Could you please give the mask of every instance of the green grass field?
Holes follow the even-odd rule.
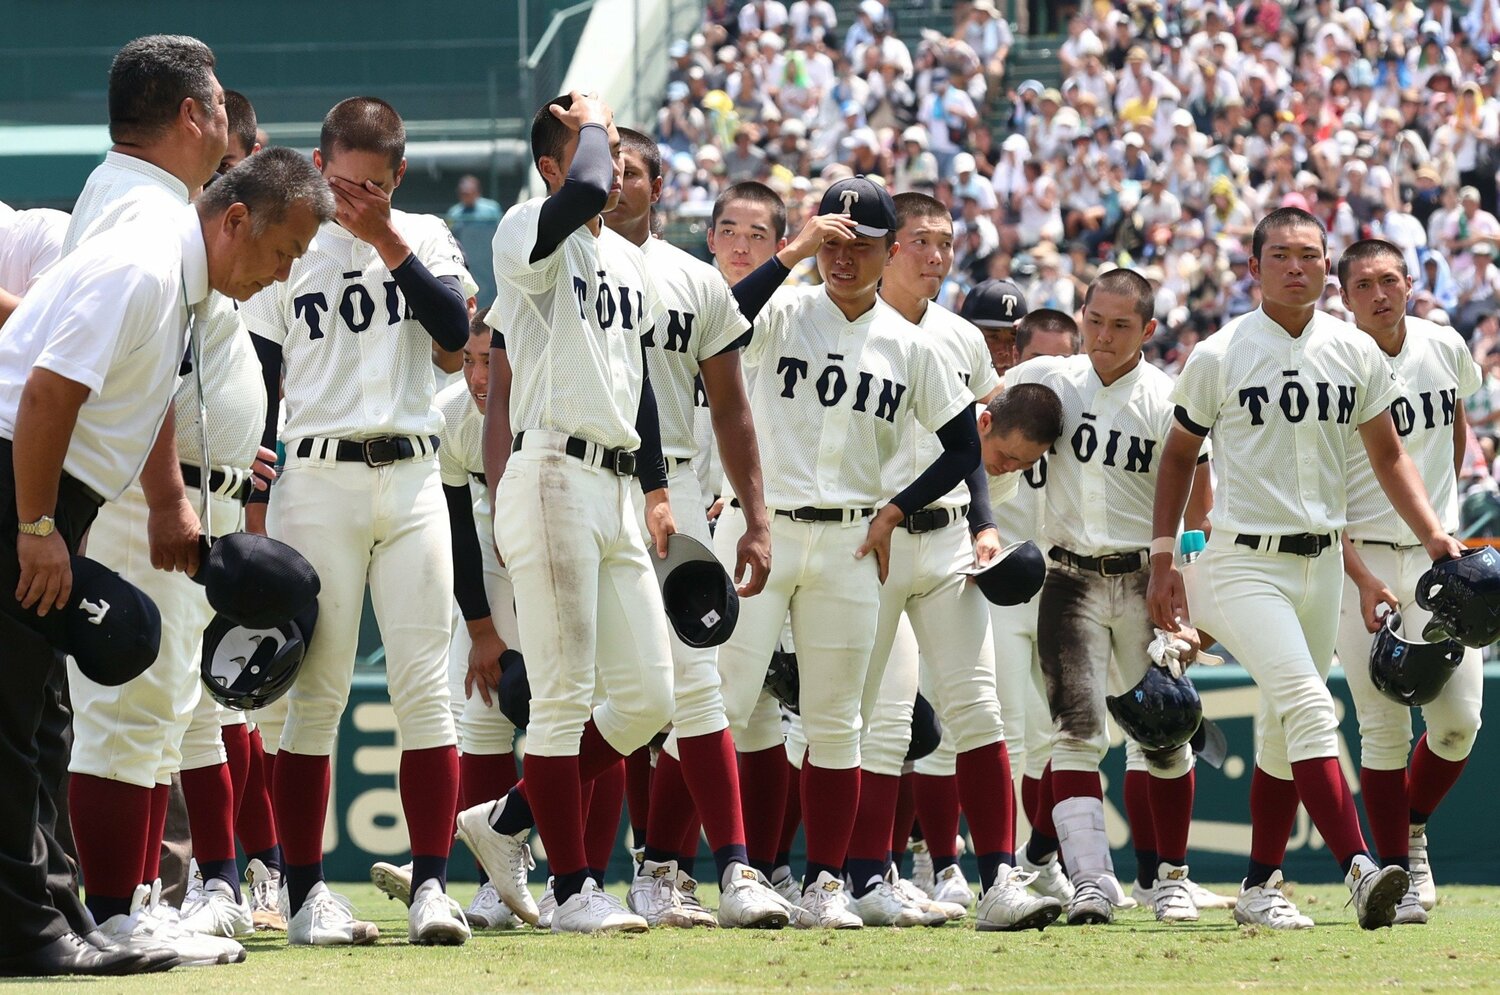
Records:
[[[833,933],[787,929],[779,932],[657,931],[642,936],[555,936],[528,931],[481,933],[463,948],[418,948],[407,946],[405,909],[365,884],[336,887],[351,898],[360,914],[379,923],[383,938],[373,948],[289,949],[282,934],[261,934],[249,941],[245,964],[129,979],[18,984],[6,988],[142,993],[335,991],[364,993],[506,991],[548,992],[943,991],[1149,992],[1302,991],[1323,993],[1386,990],[1433,992],[1500,990],[1500,887],[1445,887],[1430,925],[1367,933],[1358,929],[1341,886],[1296,889],[1295,899],[1320,925],[1310,932],[1280,934],[1235,926],[1228,912],[1205,912],[1197,925],[1164,928],[1141,909],[1120,913],[1112,927],[1053,927],[1040,934],[977,934],[970,926]],[[454,895],[467,903],[474,886],[455,886]]]

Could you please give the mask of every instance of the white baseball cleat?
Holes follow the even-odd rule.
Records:
[[[181,928],[188,932],[213,937],[235,938],[252,936],[256,931],[249,902],[235,900],[231,885],[217,878],[206,882],[198,891],[197,905],[184,908],[180,921]]]
[[[904,899],[886,877],[881,877],[861,896],[854,896],[846,883],[850,911],[857,915],[865,926],[881,927],[890,926],[903,928],[946,923],[946,916],[929,912]]]
[[[286,931],[287,921],[280,909],[280,895],[282,887],[282,876],[277,872],[273,871],[260,859],[251,859],[248,864],[246,872],[246,883],[248,887],[252,921],[257,930],[269,930]]]
[[[471,937],[471,931],[460,904],[445,892],[437,879],[428,879],[418,888],[412,898],[408,914],[408,938],[410,943],[424,945],[462,945]]]
[[[205,899],[204,890],[205,881],[199,865],[195,857],[189,861],[189,871],[183,900],[180,907],[184,910],[192,908],[200,904]]]
[[[684,911],[693,921],[694,926],[716,928],[720,925],[717,917],[704,906],[697,897],[698,881],[679,867],[676,884],[679,900]]]
[[[1263,885],[1251,887],[1242,886],[1233,913],[1235,921],[1242,925],[1255,925],[1282,930],[1311,929],[1314,925],[1313,920],[1299,912],[1297,908],[1280,890],[1284,879],[1281,871],[1276,870]]]
[[[910,881],[899,877],[894,863],[887,870],[886,879],[892,886],[898,896],[907,903],[913,905],[923,912],[928,914],[928,918],[924,925],[939,926],[951,921],[966,918],[968,909],[955,903],[935,901],[921,891]]]
[[[645,932],[649,928],[646,920],[626,909],[619,901],[598,888],[593,879],[588,878],[579,893],[558,905],[551,919],[550,931],[587,933],[608,932]]]
[[[1158,868],[1155,884],[1152,890],[1151,906],[1158,921],[1165,923],[1193,922],[1199,920],[1199,910],[1193,900],[1191,891],[1188,886],[1188,866],[1161,862]]]
[[[807,886],[798,905],[809,914],[807,918],[799,918],[795,924],[800,928],[845,929],[857,929],[863,926],[861,918],[850,910],[842,882],[823,870],[816,880]]]
[[[767,929],[781,929],[789,923],[790,917],[780,897],[758,871],[735,861],[726,870],[726,883],[722,886],[717,920],[717,924],[726,928]],[[692,902],[696,904],[696,896],[683,887],[684,880],[691,882],[692,878],[680,873],[679,887],[685,905],[689,905],[689,894]]]
[[[469,808],[459,813],[456,820],[457,838],[465,843],[484,868],[501,899],[517,916],[530,925],[538,925],[538,907],[528,888],[528,873],[535,865],[528,842],[529,832],[525,831],[512,835],[501,834],[492,827],[491,819],[503,809],[504,799]]]
[[[348,899],[331,891],[325,883],[320,881],[309,892],[301,908],[289,919],[288,940],[291,945],[358,945],[372,943],[379,937],[379,930],[373,923],[356,919]]]
[[[627,903],[630,910],[644,920],[650,927],[691,928],[696,924],[694,917],[684,906],[677,887],[678,865],[675,860],[660,862],[644,860],[636,876],[632,879],[627,895]]]
[[[800,901],[802,893],[801,882],[786,864],[773,869],[770,885],[779,895],[789,903],[793,905]]]
[[[931,896],[935,883],[935,875],[929,849],[925,840],[908,840],[908,847],[913,859],[913,869],[911,880],[914,885],[925,894]]]
[[[1034,863],[1027,857],[1025,844],[1017,852],[1018,869],[1032,877],[1029,887],[1033,892],[1043,896],[1055,898],[1064,905],[1072,901],[1074,891],[1074,886],[1062,868],[1061,862],[1056,852],[1040,863]]]
[[[1344,881],[1351,891],[1351,902],[1354,906],[1357,920],[1361,928],[1369,930],[1387,927],[1394,925],[1397,906],[1411,886],[1409,872],[1397,866],[1378,867],[1369,857],[1358,855],[1354,859]]]
[[[538,902],[538,912],[539,916],[536,929],[550,929],[552,918],[557,908],[557,904],[554,886],[554,878],[549,875],[543,892]]]
[[[1101,884],[1093,879],[1088,879],[1076,883],[1073,897],[1068,906],[1067,921],[1069,925],[1091,925],[1108,924],[1113,921],[1114,906]]]
[[[924,889],[932,901],[957,905],[967,910],[974,902],[975,896],[972,888],[963,874],[959,865],[955,863],[937,872],[933,889]]]
[[[189,967],[212,966],[242,962],[245,958],[244,948],[235,940],[184,932],[176,924],[175,915],[154,914],[152,898],[154,894],[159,896],[159,889],[142,884],[135,889],[128,914],[115,915],[99,925],[100,932],[111,941],[135,947],[160,947],[172,950],[179,958],[178,966]]]
[[[981,896],[976,912],[976,928],[980,931],[1017,931],[1031,929],[1042,930],[1056,920],[1062,912],[1062,903],[1054,897],[1034,895],[1027,890],[1031,875],[1003,864],[999,867],[994,883]]]
[[[1431,911],[1437,902],[1437,895],[1428,855],[1428,843],[1424,827],[1414,827],[1409,839],[1409,875],[1424,910]]]
[[[371,866],[370,877],[372,884],[389,899],[396,900],[409,907],[412,903],[412,864],[397,865],[387,862],[376,862]]]
[[[1427,910],[1422,907],[1421,900],[1414,883],[1398,903],[1394,916],[1393,925],[1400,925],[1417,924],[1424,925],[1428,923],[1429,917]]]
[[[517,929],[522,922],[505,905],[492,885],[487,881],[478,891],[464,914],[471,928],[483,930],[494,929]]]

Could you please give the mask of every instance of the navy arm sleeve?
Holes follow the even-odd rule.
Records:
[[[529,258],[533,263],[549,256],[576,230],[603,211],[613,184],[614,168],[606,129],[600,124],[586,124],[580,129],[577,146],[567,177],[559,190],[547,198],[540,209],[537,230],[537,240]]]
[[[975,536],[987,529],[996,527],[995,517],[989,502],[988,476],[981,459],[967,476],[966,481],[970,495],[970,504],[967,518],[971,536]]]
[[[468,337],[468,323],[467,304],[460,281],[455,277],[435,277],[414,253],[392,271],[392,276],[412,313],[438,346],[449,353],[463,349]]]
[[[448,508],[454,573],[454,593],[465,621],[473,621],[489,617],[491,613],[484,585],[481,552],[475,524],[472,497],[468,486],[455,486],[444,484],[443,489]]]
[[[261,364],[263,379],[267,400],[267,416],[260,445],[275,451],[277,442],[281,378],[283,358],[282,348],[274,342],[251,333],[251,340]],[[269,502],[270,487],[265,490],[251,490],[247,503],[264,504]]]
[[[667,469],[661,446],[659,427],[659,416],[654,391],[645,363],[644,340],[642,346],[643,379],[635,426],[642,441],[637,451],[637,473],[644,494],[667,486]]]
[[[752,324],[762,309],[791,272],[774,254],[770,259],[733,286],[732,291],[741,314]]]
[[[936,434],[943,446],[943,452],[915,481],[891,500],[907,515],[928,506],[956,487],[973,469],[980,458],[980,447],[974,407],[966,405],[964,410],[937,430]]]

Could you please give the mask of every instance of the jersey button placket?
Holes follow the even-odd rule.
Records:
[[[1314,463],[1319,432],[1310,412],[1306,412],[1302,420],[1292,425],[1294,455],[1300,504],[1305,517],[1310,517],[1321,508],[1318,467]],[[1305,337],[1311,333],[1310,327],[1302,336],[1291,342],[1288,352],[1286,369],[1301,371],[1305,359],[1303,346]]]

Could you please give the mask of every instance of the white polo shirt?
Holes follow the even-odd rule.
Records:
[[[668,318],[640,248],[604,226],[596,238],[585,225],[573,230],[549,256],[532,261],[543,198],[535,198],[508,209],[495,235],[493,256],[498,296],[485,321],[503,336],[512,375],[509,411],[512,431],[547,430],[580,438],[606,447],[633,450],[641,444],[635,425],[643,378],[642,337],[648,330],[666,328]]]
[[[110,151],[104,161],[92,171],[74,206],[63,248],[64,254],[70,253],[89,237],[124,222],[144,217],[157,216],[189,202],[190,192],[183,182],[170,173],[140,158]]]
[[[1195,347],[1172,392],[1171,400],[1196,427],[1213,431],[1216,492],[1210,520],[1214,530],[1261,535],[1331,532],[1345,528],[1347,465],[1352,450],[1363,447],[1357,427],[1383,414],[1399,395],[1397,379],[1372,339],[1347,323],[1318,311],[1295,339],[1258,308],[1226,324]]]
[[[209,295],[206,252],[196,209],[184,205],[167,218],[130,223],[95,237],[41,276],[0,334],[0,435],[12,439],[23,388],[34,367],[44,368],[90,389],[81,410],[63,466],[64,471],[113,501],[138,477],[173,397],[186,344],[189,310]]]
[[[0,289],[22,297],[42,273],[60,258],[69,217],[65,212],[48,209],[16,210],[0,202]]]

